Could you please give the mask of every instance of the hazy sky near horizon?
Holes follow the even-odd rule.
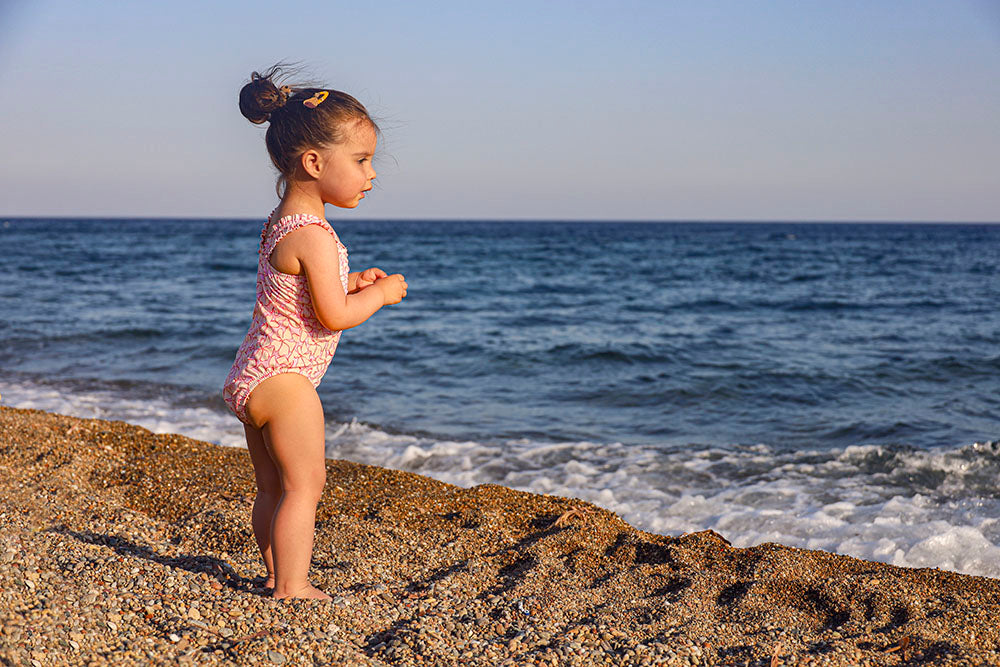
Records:
[[[385,134],[376,163],[379,186],[352,216],[375,218],[743,220],[883,220],[1000,222],[1000,0],[847,0],[551,2],[234,2],[104,2],[0,0],[0,114],[4,136],[0,162],[0,216],[263,217],[275,203],[274,174],[264,149],[263,132],[240,116],[235,98],[251,72],[281,60],[302,61],[312,78],[356,95],[380,121]]]

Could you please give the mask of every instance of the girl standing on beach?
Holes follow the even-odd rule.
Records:
[[[329,89],[277,86],[274,80],[281,73],[277,66],[262,74],[255,72],[240,92],[239,105],[244,116],[254,124],[270,123],[264,139],[272,161],[279,172],[278,191],[281,202],[268,218],[261,235],[255,305],[250,329],[239,349],[223,391],[224,400],[243,423],[258,490],[252,512],[253,530],[267,570],[267,585],[275,598],[331,598],[308,581],[317,506],[325,483],[324,415],[316,389],[334,354],[342,330],[359,325],[384,306],[399,303],[406,295],[407,285],[402,274],[388,275],[378,267],[349,273],[346,249],[325,218],[324,204],[355,209],[377,176],[371,164],[379,130],[361,103],[346,93]]]

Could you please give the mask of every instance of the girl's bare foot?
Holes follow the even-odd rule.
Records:
[[[263,584],[263,587],[269,589],[273,589],[275,585],[275,580],[273,575],[268,576]]]
[[[292,598],[301,599],[309,599],[332,600],[331,597],[321,590],[307,583],[304,587],[293,591],[285,591],[280,593],[276,588],[271,597],[275,599],[288,599]]]

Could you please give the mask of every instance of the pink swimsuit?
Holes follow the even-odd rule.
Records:
[[[315,223],[331,233],[338,246],[340,277],[346,295],[348,288],[348,251],[327,221],[314,215],[297,214],[280,218],[269,229],[266,223],[261,237],[256,288],[256,302],[249,331],[239,349],[223,389],[223,399],[242,422],[249,423],[246,406],[249,397],[254,388],[266,379],[282,373],[300,373],[318,387],[337,347],[342,332],[327,329],[316,319],[305,275],[293,275],[279,272],[270,265],[269,258],[275,246],[288,232]]]

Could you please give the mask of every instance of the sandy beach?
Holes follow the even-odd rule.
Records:
[[[671,665],[1000,665],[1000,580],[927,569],[906,569],[827,553],[767,544],[740,550],[712,531],[669,537],[636,530],[608,511],[575,499],[529,494],[490,484],[466,489],[414,474],[336,460],[327,461],[327,485],[319,510],[312,580],[335,597],[333,603],[272,601],[260,587],[263,572],[248,523],[254,488],[248,454],[175,435],[159,435],[126,423],[72,418],[38,411],[0,408],[0,665],[190,664]]]

